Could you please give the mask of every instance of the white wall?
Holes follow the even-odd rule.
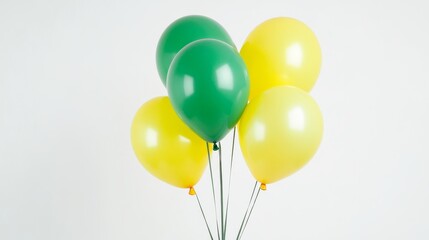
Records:
[[[209,239],[194,198],[188,196],[186,191],[169,186],[155,179],[140,166],[129,144],[129,128],[134,113],[143,102],[167,93],[158,78],[155,63],[155,50],[158,38],[167,25],[175,19],[188,14],[203,14],[218,20],[228,30],[239,47],[247,35],[261,21],[276,16],[291,16],[306,22],[317,34],[323,50],[323,70],[312,94],[321,106],[325,119],[325,135],[320,150],[310,164],[293,176],[273,185],[261,194],[243,239],[325,239],[329,240],[396,239],[429,239],[429,126],[429,60],[428,2],[424,1],[338,1],[192,1],[92,0],[58,1],[0,0],[0,240],[41,239],[45,240],[90,239]],[[234,167],[232,205],[229,230],[236,232],[254,182],[238,150]],[[197,189],[210,216],[209,176],[207,171]],[[231,135],[223,146],[230,146]]]

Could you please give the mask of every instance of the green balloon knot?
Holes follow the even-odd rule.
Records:
[[[213,151],[215,151],[219,150],[219,146],[218,146],[217,142],[213,142]]]

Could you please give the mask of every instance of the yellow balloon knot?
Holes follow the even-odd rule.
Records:
[[[192,187],[190,187],[189,190],[189,195],[194,196],[192,195],[196,195],[195,189]]]
[[[264,191],[267,190],[266,184],[265,183],[261,183],[260,189]]]

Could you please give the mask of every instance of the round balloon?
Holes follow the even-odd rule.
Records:
[[[203,39],[192,43],[188,45],[180,51],[172,63],[168,74],[167,87],[168,91],[173,107],[184,122],[200,136],[208,142],[216,142],[222,139],[236,124],[240,118],[248,101],[249,89],[249,83],[247,71],[244,63],[236,49],[221,41],[210,39]]]
[[[252,174],[260,182],[266,184],[275,182],[290,175],[295,172],[303,166],[310,160],[317,150],[321,141],[323,132],[323,122],[321,112],[317,104],[312,97],[302,90],[294,87],[286,86],[279,86],[266,91],[253,99],[247,107],[239,123],[238,130],[240,144],[243,155]]]
[[[194,41],[207,38],[217,39],[225,42],[232,46],[236,47],[225,29],[218,23],[212,19],[204,16],[193,15],[180,18],[169,25],[162,35],[158,43],[156,53],[156,59],[158,72],[164,85],[166,85],[167,72],[172,61],[178,52],[186,45]]]
[[[131,132],[131,142],[135,153],[141,164],[152,174],[161,180],[175,186],[183,188],[189,188],[195,185],[200,179],[207,164],[207,156],[206,143],[187,126],[182,122],[174,111],[168,97],[158,97],[147,102],[138,110],[132,123]]]
[[[293,18],[279,17],[264,22],[255,28],[248,36],[240,52],[248,68],[251,83],[250,94],[250,100],[259,94],[268,89],[275,86],[288,85],[298,87],[308,92],[311,90],[317,79],[320,71],[321,63],[321,50],[317,38],[310,28],[303,23]]]

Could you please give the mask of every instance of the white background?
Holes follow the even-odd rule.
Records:
[[[319,79],[311,94],[320,105],[325,117],[325,133],[322,145],[313,160],[298,173],[278,183],[268,186],[268,191],[261,193],[243,239],[325,239],[329,240],[396,239],[429,239],[429,82],[429,8],[426,1],[301,1],[174,1],[114,0],[41,1],[0,0],[0,240],[133,239],[209,239],[195,200],[184,190],[172,187],[154,178],[140,166],[131,149],[129,138],[130,123],[135,112],[143,102],[166,93],[156,71],[155,58],[156,44],[163,30],[175,19],[190,14],[201,14],[214,18],[226,28],[239,47],[255,25],[267,19],[278,16],[291,16],[306,22],[318,36],[323,52],[323,68]],[[232,202],[228,233],[237,231],[254,182],[239,151],[236,151],[233,177]],[[211,220],[209,177],[207,170],[197,189]],[[230,151],[231,139],[231,134],[224,143],[226,155]]]

